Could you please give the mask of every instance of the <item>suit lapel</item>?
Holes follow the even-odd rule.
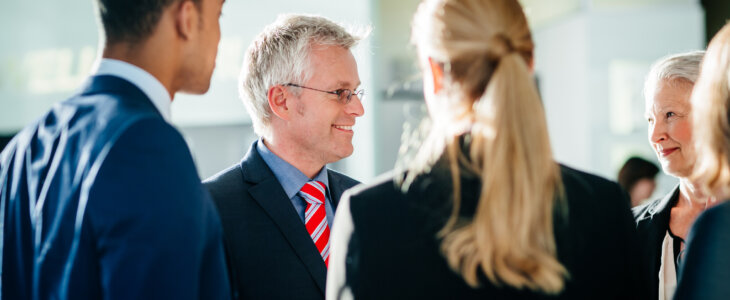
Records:
[[[263,160],[256,149],[255,141],[242,163],[242,170],[245,180],[253,184],[248,191],[251,196],[267,213],[287,240],[296,254],[304,264],[323,293],[325,292],[326,267],[316,247],[282,187],[268,166]]]
[[[344,191],[343,187],[341,185],[340,178],[333,173],[328,170],[328,177],[332,206],[336,209],[340,199]]]

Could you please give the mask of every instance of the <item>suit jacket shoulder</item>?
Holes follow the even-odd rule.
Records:
[[[18,213],[16,221],[4,228],[4,237],[25,241],[3,249],[3,256],[15,258],[3,261],[3,294],[13,298],[49,297],[56,294],[63,299],[96,299],[108,294],[132,298],[164,296],[186,298],[196,294],[218,298],[227,296],[227,285],[203,280],[197,275],[202,274],[214,280],[225,275],[220,237],[220,225],[207,195],[200,184],[188,149],[179,133],[165,121],[143,92],[127,81],[113,76],[95,76],[90,79],[80,94],[57,104],[43,117],[17,135],[12,146],[3,153],[3,171],[6,175],[0,176],[0,194],[13,189],[12,211],[23,212],[34,205],[46,222],[32,222],[25,213]],[[32,235],[31,231],[47,233],[39,241],[19,237]],[[185,236],[173,234],[180,231],[180,226],[190,229]],[[34,276],[41,279],[37,286],[30,288]],[[40,248],[47,249],[43,257],[36,257]],[[35,265],[33,271],[22,271],[29,265]],[[171,262],[176,258],[189,263]],[[206,271],[198,269],[204,264]]]
[[[727,285],[730,278],[730,257],[727,253],[727,249],[730,248],[730,202],[725,202],[702,213],[695,222],[688,237],[688,242],[685,254],[680,266],[678,284],[674,299],[682,300],[687,299],[730,299],[730,286]]]

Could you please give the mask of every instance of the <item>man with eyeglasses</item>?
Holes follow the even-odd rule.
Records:
[[[335,162],[352,154],[353,125],[364,112],[356,61],[350,50],[360,39],[333,22],[322,17],[299,15],[283,15],[261,33],[248,49],[241,77],[241,96],[260,138],[254,142],[241,162],[204,181],[209,189],[221,215],[232,286],[240,299],[324,299],[329,247],[329,232],[339,198],[345,190],[357,184],[355,180],[325,167],[329,163]]]

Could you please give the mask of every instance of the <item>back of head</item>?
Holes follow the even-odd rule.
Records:
[[[705,192],[727,197],[730,193],[730,126],[728,120],[728,114],[730,114],[730,24],[723,27],[715,36],[709,44],[701,70],[701,74],[696,84],[691,97],[693,126],[693,133],[697,154],[697,159],[692,177],[694,181],[698,182]]]
[[[104,31],[107,44],[114,44],[123,42],[133,44],[143,41],[152,34],[160,19],[164,9],[175,3],[183,0],[97,0],[99,15]],[[192,0],[199,8],[202,0]]]
[[[429,58],[443,68],[443,88],[428,105],[434,122],[431,138],[444,139],[454,185],[454,206],[451,218],[441,233],[443,237],[442,249],[450,265],[472,286],[479,286],[479,272],[493,283],[553,294],[562,291],[567,271],[557,259],[553,223],[553,212],[562,190],[559,166],[553,161],[544,112],[530,69],[534,48],[526,18],[517,0],[425,0],[414,17],[412,38],[422,59]],[[457,222],[460,204],[460,167],[480,174],[482,187],[476,211],[470,223]],[[468,154],[464,154],[459,145],[460,131],[452,125],[468,123],[466,131],[470,136]],[[426,145],[421,151],[440,153],[445,149]]]
[[[639,157],[631,157],[623,165],[618,174],[618,182],[625,190],[630,192],[634,185],[640,180],[645,178],[648,179],[654,179],[659,170],[655,164]]]
[[[267,137],[272,113],[268,103],[267,95],[270,88],[276,85],[292,83],[300,84],[308,80],[311,76],[309,55],[312,47],[321,46],[338,46],[348,49],[354,47],[361,38],[349,32],[343,27],[323,17],[308,15],[280,15],[274,23],[268,26],[257,37],[248,48],[240,77],[240,95],[253,122],[253,126],[256,134]]]

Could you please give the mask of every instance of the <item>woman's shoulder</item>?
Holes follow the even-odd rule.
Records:
[[[695,222],[694,227],[709,231],[710,230],[717,230],[725,232],[728,237],[730,237],[730,201],[726,200],[725,202],[720,204],[707,210],[700,215]]]
[[[618,184],[600,176],[581,171],[561,165],[562,180],[569,210],[574,214],[585,214],[605,217],[608,220],[616,220],[613,216],[618,215],[631,219],[628,196]],[[593,219],[593,221],[598,221],[598,219]]]
[[[398,193],[399,187],[396,179],[398,175],[392,171],[378,176],[370,182],[354,186],[346,191],[352,202],[352,199],[358,199],[376,197],[380,197],[384,195],[392,195]]]
[[[571,192],[583,194],[596,195],[604,195],[608,194],[617,195],[623,193],[617,183],[597,175],[578,170],[564,165],[560,165],[561,172],[563,183],[567,192]]]

